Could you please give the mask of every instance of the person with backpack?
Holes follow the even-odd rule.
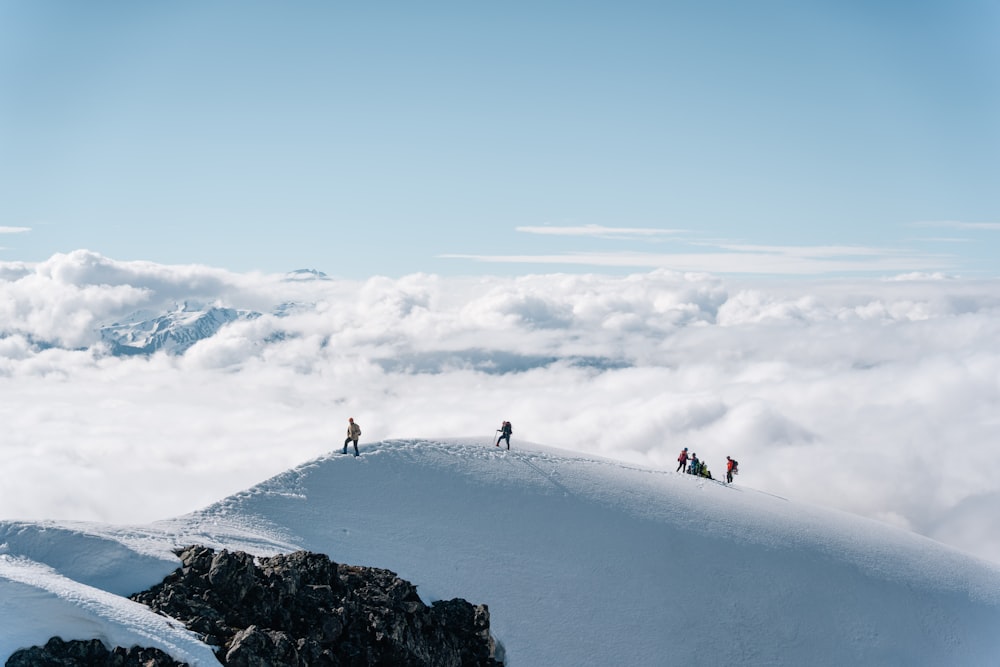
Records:
[[[355,457],[359,456],[358,443],[361,433],[360,426],[351,418],[348,419],[349,424],[347,430],[347,439],[345,440],[342,453],[347,455],[347,448],[349,443],[353,442],[354,452]]]
[[[680,472],[684,472],[686,464],[688,460],[688,448],[684,447],[680,453],[677,460],[679,461],[676,471]]]
[[[507,450],[511,449],[510,448],[510,437],[512,433],[512,424],[508,421],[503,421],[501,429],[497,429],[501,434],[497,441],[496,446],[500,446],[500,441],[506,440]]]
[[[726,474],[727,483],[732,483],[734,474],[738,474],[738,462],[734,459],[728,456],[727,457],[727,476]]]
[[[690,455],[690,463],[687,471],[689,475],[690,474],[698,474],[700,467],[700,462],[695,452]]]

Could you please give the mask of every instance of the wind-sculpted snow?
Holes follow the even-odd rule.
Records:
[[[42,564],[23,558],[0,555],[0,616],[3,626],[0,636],[0,655],[5,661],[16,649],[45,644],[53,636],[61,636],[66,639],[99,639],[110,647],[148,646],[158,648],[195,666],[218,665],[210,648],[176,622],[156,614],[146,607],[119,595],[75,581]],[[66,550],[69,558],[72,545],[55,538],[52,547]],[[125,563],[126,569],[116,571],[126,577],[131,575]]]
[[[363,446],[361,458],[335,453],[310,461],[196,512],[145,526],[86,524],[2,524],[1,623],[0,656],[58,633],[66,640],[100,635],[119,642],[149,636],[147,616],[114,602],[111,592],[161,577],[177,546],[196,544],[269,555],[303,549],[327,554],[338,562],[387,568],[415,584],[425,602],[460,597],[489,605],[492,629],[510,665],[568,664],[689,665],[989,665],[995,659],[1000,618],[1000,568],[921,537],[880,523],[791,501],[747,487],[739,476],[735,485],[516,442],[510,452],[483,439],[392,439]],[[193,657],[198,651],[165,634],[158,643],[143,638],[140,644],[161,647],[174,642],[174,657]],[[18,618],[40,619],[45,614],[53,619],[43,632]]]
[[[103,534],[100,526],[82,523],[54,523],[5,522],[0,524],[0,553],[26,559],[43,564],[77,582],[124,596],[148,586],[150,581],[157,582],[175,567],[175,560],[167,550],[157,553],[139,553],[128,544],[127,533],[110,538]]]

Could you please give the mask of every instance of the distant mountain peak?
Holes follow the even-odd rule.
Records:
[[[324,272],[314,269],[299,269],[286,273],[286,280],[293,281],[298,280],[302,281],[311,280],[329,280],[330,278]]]

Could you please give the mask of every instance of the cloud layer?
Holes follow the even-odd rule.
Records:
[[[1000,465],[995,439],[1000,425],[1000,291],[996,282],[971,282],[910,275],[897,279],[791,283],[736,282],[663,270],[626,276],[550,275],[456,279],[420,274],[362,281],[290,280],[284,275],[236,274],[209,267],[117,261],[81,250],[37,264],[0,263],[0,376],[5,464],[0,472],[0,517],[147,521],[193,510],[340,445],[349,415],[365,428],[362,442],[389,437],[491,436],[504,418],[514,422],[514,441],[527,440],[669,469],[680,447],[689,446],[719,474],[727,454],[741,461],[740,484],[885,520],[1000,562],[1000,529],[992,471]],[[179,356],[113,358],[101,344],[98,329],[138,311],[166,312],[182,301],[259,311],[263,317],[234,323]],[[142,499],[123,507],[119,497]]]

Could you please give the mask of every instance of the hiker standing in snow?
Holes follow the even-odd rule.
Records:
[[[499,446],[501,441],[506,440],[507,449],[510,450],[510,437],[512,433],[512,427],[510,421],[503,421],[502,426],[499,430],[501,434],[497,441],[496,446],[500,447]]]
[[[347,438],[344,443],[343,450],[343,454],[347,454],[347,445],[353,441],[354,453],[355,457],[359,456],[358,444],[358,440],[361,434],[360,426],[354,422],[353,418],[349,418],[348,422],[349,422],[347,430]]]
[[[733,483],[733,475],[737,473],[738,469],[738,462],[734,459],[728,456],[727,457],[727,474],[726,478],[728,483]]]
[[[688,448],[684,447],[678,457],[679,464],[676,471],[684,472],[686,464],[688,460]]]
[[[688,468],[688,474],[698,474],[700,463],[696,453],[692,453],[690,457],[690,464]]]

